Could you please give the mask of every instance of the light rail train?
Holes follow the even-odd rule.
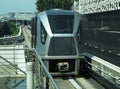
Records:
[[[79,23],[81,19],[81,15],[80,14],[76,12],[71,10],[53,9],[52,10],[48,10],[38,13],[34,19],[33,18],[33,22],[32,37],[32,47],[36,48],[36,49],[38,53],[41,57],[49,70],[53,75],[69,74],[70,75],[77,75],[79,71],[80,63],[79,48],[78,44],[81,40],[80,36]]]

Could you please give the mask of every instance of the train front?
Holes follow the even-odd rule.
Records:
[[[49,46],[48,44],[47,48],[48,46],[47,57],[45,57],[49,59],[48,63],[47,63],[49,67],[49,71],[54,74],[61,74],[61,72],[65,74],[77,74],[79,67],[78,69],[79,64],[79,60],[78,57],[79,53],[78,46],[78,39],[80,35],[79,31],[78,33],[79,23],[79,19],[80,21],[79,15],[78,13],[71,11],[67,11],[59,10],[54,12],[47,12],[47,15],[49,23],[50,29],[51,29],[49,33],[47,30],[49,37]]]
[[[68,55],[70,56],[77,55],[77,48],[75,35],[76,35],[77,28],[75,26],[74,28],[75,21],[74,17],[75,19],[74,13],[69,13],[65,14],[64,12],[63,15],[61,11],[61,14],[59,11],[59,15],[55,14],[57,15],[48,15],[48,18],[52,34],[50,43],[49,47],[48,56],[67,56],[65,55],[69,56]]]

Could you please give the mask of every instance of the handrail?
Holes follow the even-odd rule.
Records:
[[[51,75],[43,62],[41,58],[38,54],[34,48],[34,50],[39,60],[39,64],[41,64],[44,70],[47,75],[47,76],[51,81],[53,84],[55,89],[59,89],[56,83]]]
[[[23,53],[27,54],[26,55],[27,56],[23,56],[25,57],[27,62],[33,62],[33,71],[34,75],[33,73],[34,80],[34,84],[32,85],[37,85],[33,88],[38,87],[38,89],[59,89],[59,86],[58,88],[57,84],[48,70],[48,69],[45,65],[42,59],[35,49],[34,48],[28,49],[30,48],[25,48],[20,46],[20,48],[15,47],[11,48],[0,48],[1,52],[0,58],[3,63],[4,64],[3,60],[4,61],[8,64],[5,65],[11,65],[11,67],[13,67],[18,70],[19,70],[21,75],[21,71],[23,75],[23,73],[26,74],[24,70],[20,69],[21,68],[19,64],[19,66],[13,65],[15,64],[10,61],[12,59],[14,59],[14,56],[11,56],[17,54],[18,56],[20,52],[20,55],[22,55],[24,55]],[[4,51],[5,51],[8,50],[6,51],[10,53],[7,55],[9,56],[4,56],[5,55],[6,55]],[[24,50],[24,52],[21,53],[22,52],[17,51],[14,50]],[[22,57],[22,56],[20,58],[17,56],[15,58],[19,58],[20,60]],[[13,50],[12,52],[10,52],[8,51],[10,51]],[[13,52],[14,51],[15,51],[15,54]],[[8,57],[9,57],[11,58],[9,59]],[[16,84],[15,86],[17,86]]]

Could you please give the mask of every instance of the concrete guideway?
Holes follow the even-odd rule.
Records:
[[[64,79],[60,77],[58,78],[54,78],[54,79],[58,85],[59,88],[62,89],[75,89],[73,85],[66,79]]]
[[[30,29],[26,28],[28,27],[23,27],[23,29],[22,29],[25,39],[25,41],[23,43],[29,47],[27,48],[31,48],[31,33]]]
[[[85,79],[87,78],[81,77],[79,78],[75,78],[76,82],[83,88],[81,89],[106,89],[104,88],[94,80],[91,78]]]
[[[72,78],[72,77],[67,79],[63,79],[63,77],[58,77],[54,78],[54,79],[58,85],[60,89],[106,89],[104,88],[94,80],[91,78],[85,79],[87,78],[82,77],[78,77]]]
[[[73,79],[68,79],[71,84],[76,88],[74,89],[82,89],[82,87],[76,83],[77,82]]]

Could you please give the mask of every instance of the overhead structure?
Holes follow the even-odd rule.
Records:
[[[110,11],[115,10],[119,10],[120,8],[120,0],[74,0],[74,5],[72,6],[72,10],[73,9],[83,14],[93,13],[100,12]]]

